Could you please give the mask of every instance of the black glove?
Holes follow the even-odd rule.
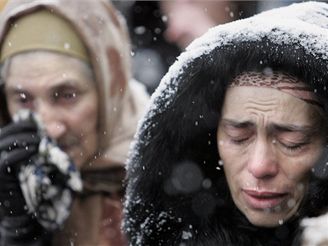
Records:
[[[21,165],[26,165],[30,162],[30,158],[38,151],[38,147],[40,140],[38,133],[38,128],[36,123],[30,119],[20,121],[11,123],[0,130],[0,212],[2,216],[16,216],[23,215],[27,213],[24,199],[17,176]]]
[[[21,232],[25,231],[29,235],[27,229],[31,229],[36,221],[48,230],[56,230],[69,216],[74,193],[82,191],[82,183],[79,172],[67,154],[60,149],[53,140],[46,136],[41,122],[37,116],[28,111],[20,111],[14,118],[14,122],[3,128],[0,133],[0,183],[0,212],[3,218],[2,222],[9,222],[6,224],[1,222],[3,230],[13,225],[13,229],[17,230],[16,218],[28,217],[26,221],[30,220],[31,228],[21,225]],[[23,221],[21,218],[17,221]]]

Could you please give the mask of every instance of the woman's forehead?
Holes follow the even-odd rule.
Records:
[[[309,103],[317,105],[322,106],[321,102],[317,96],[314,92],[305,82],[294,76],[290,74],[284,72],[278,71],[274,71],[268,68],[262,72],[244,72],[235,77],[230,83],[229,87],[245,86],[249,86],[269,88],[273,88],[275,89],[291,95],[295,97],[303,100]]]
[[[44,74],[50,74],[62,73],[64,77],[65,74],[72,73],[90,73],[90,66],[85,62],[77,58],[73,57],[57,52],[45,51],[40,50],[36,51],[33,51],[21,53],[16,55],[8,59],[11,59],[9,68],[10,74],[23,74],[33,76],[38,76]]]
[[[63,54],[46,51],[39,51],[35,52],[22,53],[12,57],[8,64],[8,68],[4,68],[8,71],[3,73],[3,77],[5,82],[6,92],[11,91],[24,90],[35,93],[38,91],[43,91],[52,90],[55,88],[65,86],[84,88],[94,87],[95,85],[93,73],[90,66],[88,66],[85,62],[73,57],[68,56]]]
[[[315,111],[314,106],[300,99],[278,90],[270,88],[247,86],[243,86],[239,87],[232,87],[228,88],[225,99],[222,112],[222,118],[225,118],[234,120],[257,121],[261,119],[266,121],[268,124],[274,122],[281,124],[292,124],[311,125],[313,121],[313,115]]]

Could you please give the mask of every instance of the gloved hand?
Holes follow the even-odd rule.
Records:
[[[39,118],[34,113],[24,110],[18,112],[14,117],[14,122],[3,128],[0,133],[0,211],[4,217],[32,214],[41,225],[48,230],[53,230],[62,225],[69,215],[74,193],[82,191],[82,183],[79,172],[68,155],[57,146],[56,142],[48,137]]]
[[[0,213],[4,216],[19,216],[27,213],[25,200],[22,193],[18,179],[18,173],[21,166],[29,164],[30,158],[38,152],[38,147],[40,139],[36,122],[28,118],[26,119],[13,122],[3,128],[0,129]]]

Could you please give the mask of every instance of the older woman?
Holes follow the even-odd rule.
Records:
[[[0,237],[3,245],[21,244],[90,245],[125,245],[125,239],[120,229],[122,212],[121,197],[123,193],[122,180],[125,176],[124,167],[130,141],[135,131],[137,122],[147,101],[147,96],[142,86],[130,80],[129,44],[124,24],[120,16],[106,0],[81,1],[69,0],[49,1],[45,0],[25,1],[16,0],[9,2],[1,14],[0,29],[1,65],[1,74],[2,78],[0,120],[3,124],[0,133],[0,179],[1,187],[0,198],[2,215]],[[79,193],[75,197],[71,208],[72,193]],[[81,172],[82,182],[78,177]]]
[[[317,217],[328,209],[327,168],[327,89],[328,5],[324,3],[301,3],[287,7],[262,13],[256,16],[216,27],[192,43],[171,68],[152,98],[152,104],[139,129],[128,167],[128,187],[125,205],[125,229],[132,245],[298,245],[301,240],[301,220],[306,217]]]

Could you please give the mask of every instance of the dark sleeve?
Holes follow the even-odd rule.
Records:
[[[51,245],[51,240],[52,236],[50,232],[48,232],[33,218],[29,215],[25,215],[12,217],[2,217],[0,225],[0,246],[8,246],[6,245],[15,246],[20,246],[27,245],[32,246]]]

